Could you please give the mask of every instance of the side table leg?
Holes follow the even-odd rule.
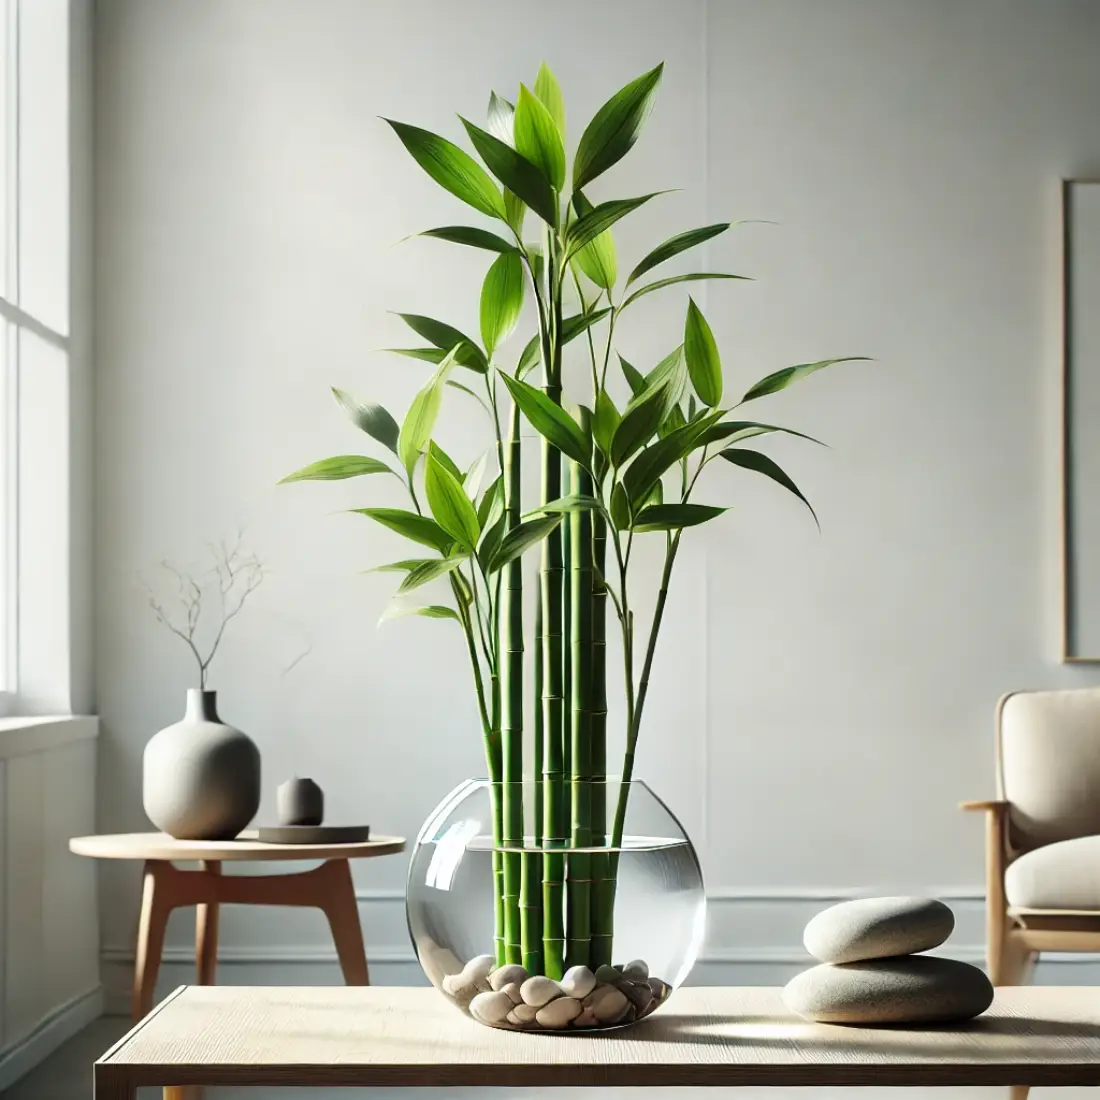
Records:
[[[170,899],[166,895],[165,869],[171,867],[160,861],[146,861],[144,868],[143,893],[136,952],[132,1004],[132,1015],[135,1022],[140,1021],[151,1010],[156,982],[162,955],[166,922],[171,909]]]
[[[197,980],[199,985],[215,985],[217,960],[218,940],[219,906],[216,900],[196,905],[196,962]],[[204,861],[203,869],[206,874],[216,876],[221,874],[221,861]]]
[[[341,967],[346,984],[356,986],[369,986],[369,974],[357,904],[348,859],[330,861],[325,865],[326,875],[319,907],[323,910],[329,922]]]

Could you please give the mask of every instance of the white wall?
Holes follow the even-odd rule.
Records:
[[[709,491],[738,507],[688,544],[638,767],[681,813],[698,842],[713,898],[709,976],[770,980],[795,964],[801,922],[828,898],[863,888],[933,889],[957,900],[960,955],[980,952],[981,830],[954,810],[955,801],[992,791],[992,705],[1006,688],[1095,683],[1093,672],[1057,665],[1057,178],[1100,170],[1100,8],[1066,0],[563,0],[550,21],[535,0],[369,4],[347,0],[205,0],[184,4],[105,0],[99,5],[97,142],[98,700],[103,721],[101,829],[140,829],[140,755],[150,733],[178,717],[189,673],[184,650],[151,621],[133,578],[166,554],[185,558],[242,521],[272,571],[253,612],[242,619],[216,673],[225,715],[256,736],[264,751],[268,814],[273,786],[297,765],[325,784],[334,816],[409,835],[451,785],[480,769],[476,718],[457,636],[446,625],[410,620],[375,630],[391,581],[356,573],[395,552],[395,539],[338,509],[398,497],[378,483],[274,489],[276,478],[305,462],[360,445],[326,394],[335,383],[403,410],[424,371],[373,351],[405,339],[391,308],[433,313],[475,330],[482,257],[426,242],[390,247],[409,232],[464,219],[464,209],[422,177],[377,116],[394,116],[458,135],[454,111],[480,116],[490,86],[507,93],[546,57],[566,87],[573,133],[610,91],[662,58],[668,69],[659,104],[638,149],[598,187],[601,198],[682,186],[623,225],[619,250],[628,257],[677,230],[728,217],[777,220],[732,231],[691,262],[757,276],[759,282],[698,291],[722,346],[732,391],[790,362],[861,352],[878,360],[815,379],[758,410],[831,442],[833,450],[775,446],[822,516],[822,536],[791,497],[727,470]],[[245,977],[333,975],[323,924],[303,914],[239,911],[226,916],[223,942]],[[411,974],[401,915],[402,861],[358,867],[369,946],[381,980]],[[137,873],[113,867],[104,877],[104,940],[120,981],[131,952]],[[627,356],[651,363],[677,342],[683,299],[672,293],[622,339]],[[472,458],[477,419],[457,398],[447,411],[449,445]],[[182,919],[171,930],[182,963],[192,926]],[[313,652],[287,677],[280,673],[308,641]]]

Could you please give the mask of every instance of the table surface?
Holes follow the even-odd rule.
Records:
[[[184,861],[194,860],[217,861],[267,861],[333,859],[357,859],[401,853],[406,845],[404,837],[376,836],[368,841],[336,844],[272,844],[259,842],[254,831],[244,831],[237,839],[226,841],[200,841],[178,840],[162,833],[142,833],[99,835],[72,838],[69,842],[70,850],[78,855],[102,859]]]
[[[206,1084],[396,1086],[884,1085],[1100,1085],[1100,990],[1081,987],[1000,988],[990,1011],[970,1024],[909,1030],[857,1028],[807,1023],[784,1009],[778,989],[698,987],[679,990],[664,1008],[637,1025],[602,1035],[516,1033],[487,1028],[463,1016],[435,990],[424,988],[181,987],[96,1063],[96,1079],[108,1096],[128,1095],[121,1086]]]

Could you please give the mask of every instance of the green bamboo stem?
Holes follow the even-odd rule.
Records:
[[[502,901],[505,962],[520,963],[523,952],[520,906],[523,834],[523,637],[522,576],[521,562],[518,558],[505,566],[499,619],[500,693],[502,763],[501,785],[503,862]],[[510,530],[520,523],[520,493],[521,459],[518,406],[513,406],[509,436],[505,450],[504,476],[506,525]]]
[[[567,821],[564,817],[564,744],[562,602],[563,579],[561,529],[557,529],[543,541],[540,574],[540,590],[542,607],[544,776],[543,859],[543,940],[545,975],[559,979],[564,971],[565,939],[564,914],[564,853],[557,851],[568,843]],[[545,265],[548,282],[548,305],[540,329],[545,394],[554,404],[561,405],[561,356],[557,339],[562,314],[556,241],[552,233],[546,233]],[[561,496],[561,454],[545,437],[542,442],[542,502],[549,502]]]
[[[572,527],[574,518],[569,512],[562,516],[561,533],[563,569],[562,624],[563,650],[563,720],[565,727],[563,734],[563,772],[566,777],[572,776],[572,746],[570,732],[572,705],[573,682],[570,668],[573,607],[571,589],[572,567]],[[563,461],[561,493],[564,498],[576,491],[573,475],[573,463]],[[567,782],[563,789],[563,819],[569,822],[572,818],[572,786]]]
[[[533,810],[533,842],[535,851],[524,851],[521,876],[521,920],[522,964],[530,975],[544,973],[542,888],[543,874],[542,842],[543,838],[543,794],[542,771],[543,764],[542,659],[541,600],[536,600],[534,619],[533,674],[533,734],[532,738]]]
[[[600,513],[591,513],[594,572],[592,607],[591,770],[593,776],[591,819],[592,841],[594,846],[605,848],[608,842],[607,827],[607,771],[606,618],[608,593],[604,582],[606,563],[606,521]],[[591,857],[592,899],[590,964],[594,968],[612,963],[614,892],[609,853],[605,850],[594,852]]]
[[[591,708],[592,700],[592,622],[593,580],[592,534],[590,513],[583,511],[571,515],[570,531],[571,663],[570,673],[572,706],[571,713],[571,851],[568,861],[568,910],[566,966],[589,965],[591,937],[591,854],[577,849],[589,849],[593,841],[591,824],[592,776]],[[576,462],[571,469],[573,490],[579,494],[592,495],[591,476]]]

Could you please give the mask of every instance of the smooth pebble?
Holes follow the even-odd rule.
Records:
[[[584,1008],[580,1015],[574,1018],[572,1022],[572,1026],[577,1027],[592,1027],[597,1025],[598,1021],[589,1008]]]
[[[652,977],[647,981],[655,999],[659,1002],[663,1002],[668,996],[670,991],[668,985],[658,978]]]
[[[486,979],[495,966],[495,961],[492,955],[481,955],[470,959],[465,965],[461,973],[466,982],[471,984]]]
[[[507,994],[514,1004],[518,1004],[522,1003],[522,997],[519,984],[511,983],[503,987],[500,991]]]
[[[474,997],[469,1006],[470,1012],[480,1021],[487,1024],[496,1024],[505,1020],[514,1007],[512,1001],[505,993],[490,991],[481,993]]]
[[[784,987],[783,1000],[792,1011],[806,1018],[825,1023],[852,1024],[931,1024],[967,1019],[983,1013],[993,1001],[993,988],[985,974],[975,966],[955,960],[922,955],[837,965],[823,964],[797,975]]]
[[[599,985],[614,985],[619,981],[622,975],[618,970],[611,966],[604,964],[597,968],[595,975],[596,980]]]
[[[580,965],[572,967],[566,971],[560,983],[561,990],[565,995],[580,999],[586,998],[596,986],[596,977],[587,966]]]
[[[627,963],[622,970],[622,977],[632,981],[646,981],[649,976],[648,966],[644,960],[636,959]]]
[[[616,987],[606,987],[605,992],[589,1006],[591,1012],[599,1022],[615,1022],[622,1016],[629,1005],[626,995]]]
[[[954,928],[954,916],[946,905],[932,898],[902,896],[861,899],[840,903],[817,914],[807,925],[804,932],[804,944],[809,953],[822,962],[838,964],[909,955],[937,947],[949,937]]]
[[[497,968],[488,975],[489,984],[494,991],[500,991],[506,986],[511,984],[522,985],[529,977],[528,973],[524,967],[518,964],[509,964]]]
[[[526,980],[521,987],[521,996],[525,1003],[539,1008],[543,1006],[562,995],[562,990],[558,983],[546,976],[535,976]]]
[[[628,998],[640,1014],[646,1011],[655,998],[647,981],[638,983],[623,981],[618,987]]]
[[[521,1003],[512,1008],[510,1016],[514,1016],[519,1022],[526,1024],[534,1022],[538,1011],[534,1006]]]
[[[582,1006],[579,1001],[569,997],[559,997],[540,1008],[535,1016],[538,1024],[546,1028],[557,1029],[563,1028],[582,1013]]]

